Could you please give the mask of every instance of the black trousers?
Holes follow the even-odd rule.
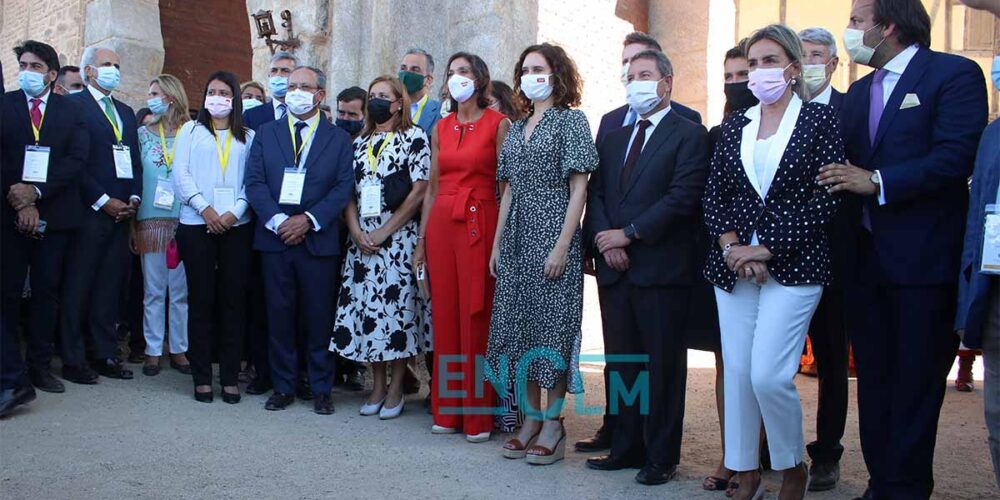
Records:
[[[212,349],[217,344],[222,386],[237,386],[246,321],[246,293],[252,257],[251,251],[253,231],[251,224],[234,227],[222,235],[208,234],[204,225],[182,225],[178,227],[176,238],[185,269],[188,286],[188,338],[189,342],[188,357],[192,367],[194,386],[212,385]],[[213,328],[213,313],[218,308],[217,322],[218,328]]]
[[[141,257],[130,253],[130,261],[121,299],[119,315],[119,323],[120,327],[119,339],[123,341],[127,337],[130,353],[144,353],[146,345],[144,334],[144,325],[143,321],[144,311],[143,299],[144,295],[144,284],[141,263]]]
[[[685,402],[687,358],[684,340],[684,326],[687,318],[691,292],[689,287],[637,287],[623,279],[613,285],[599,288],[599,296],[603,320],[609,343],[605,347],[607,355],[631,355],[648,356],[648,362],[616,361],[608,363],[611,392],[610,414],[618,413],[612,443],[611,455],[621,457],[644,458],[648,463],[679,464]],[[647,398],[640,397],[628,405],[622,395],[634,388],[647,389]]]
[[[13,223],[3,225],[1,231],[3,247],[0,253],[0,277],[2,292],[2,302],[0,302],[0,389],[12,389],[26,383],[24,360],[21,353],[19,331],[21,315],[21,302],[28,266],[31,242],[14,228]]]
[[[84,218],[69,259],[69,273],[66,280],[59,326],[62,345],[63,365],[80,366],[85,362],[85,334],[89,334],[93,344],[93,357],[98,360],[116,357],[118,338],[116,328],[120,301],[126,270],[130,263],[128,245],[129,221],[117,223],[102,211],[95,211],[83,206]]]
[[[953,329],[957,299],[956,286],[894,286],[869,280],[857,283],[850,294],[851,310],[856,312],[857,325],[851,325],[852,343],[858,375],[859,426],[862,450],[870,477],[869,485],[876,498],[909,499],[927,499],[933,491],[933,459],[939,416],[945,393],[947,377],[957,351],[959,340]],[[871,270],[875,255],[869,238],[862,241],[862,276],[878,276]]]
[[[46,233],[44,240],[32,241],[30,260],[30,280],[32,292],[28,312],[29,316],[26,333],[27,341],[27,361],[29,369],[48,370],[54,354],[54,346],[55,334],[57,330],[60,304],[60,294],[64,281],[68,275],[68,263],[76,235],[76,230],[53,230]]]
[[[816,423],[816,440],[807,445],[807,451],[812,460],[818,462],[839,462],[844,449],[841,443],[845,430],[848,405],[848,366],[849,354],[845,316],[845,293],[841,287],[828,287],[824,292],[809,328],[809,335],[818,371],[819,393]]]

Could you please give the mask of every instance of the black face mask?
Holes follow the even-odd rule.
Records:
[[[383,124],[392,118],[393,114],[390,110],[393,101],[379,98],[373,98],[368,101],[367,112],[377,124]]]
[[[748,87],[748,80],[747,82],[731,83],[725,84],[725,90],[726,100],[725,110],[726,114],[736,111],[740,109],[752,107],[759,103],[759,101]]]
[[[362,129],[364,125],[364,120],[351,120],[341,119],[337,118],[334,124],[347,132],[352,136],[357,135]]]

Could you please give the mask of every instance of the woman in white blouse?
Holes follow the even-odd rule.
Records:
[[[176,238],[185,267],[189,291],[189,356],[195,387],[195,400],[212,403],[212,348],[218,344],[223,401],[235,405],[240,399],[238,381],[245,325],[246,288],[250,268],[253,230],[249,206],[244,189],[245,165],[254,133],[243,125],[239,83],[235,76],[227,72],[216,72],[210,76],[204,92],[204,105],[195,121],[187,123],[178,133],[175,162],[174,187],[181,203],[180,222]],[[217,303],[219,315],[214,318]]]

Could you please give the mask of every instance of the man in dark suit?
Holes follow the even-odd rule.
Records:
[[[63,378],[75,383],[92,384],[97,382],[97,374],[111,378],[132,379],[132,372],[124,368],[117,356],[118,340],[115,325],[126,269],[130,262],[128,246],[129,221],[134,215],[141,201],[142,183],[141,162],[135,114],[131,108],[111,95],[120,82],[120,58],[112,49],[89,47],[84,52],[81,65],[88,86],[86,91],[67,97],[79,106],[89,138],[89,152],[80,180],[82,202],[78,207],[82,221],[68,264],[71,271],[66,283],[59,325],[63,352]],[[85,365],[84,332],[89,332],[93,342],[93,371]]]
[[[849,163],[823,167],[819,181],[833,192],[846,191],[862,197],[862,211],[855,223],[859,234],[857,268],[850,278],[849,315],[857,323],[849,326],[858,374],[858,397],[861,445],[870,476],[868,498],[928,498],[933,490],[933,459],[936,431],[948,373],[956,354],[958,339],[953,330],[957,297],[956,280],[959,270],[968,198],[967,178],[972,174],[975,151],[987,117],[986,84],[980,67],[964,57],[930,51],[931,20],[920,0],[855,0],[844,44],[854,61],[877,69],[853,84],[845,98],[842,114]]]
[[[686,380],[686,352],[683,333],[692,286],[698,280],[695,239],[701,223],[697,215],[708,172],[709,149],[707,131],[672,110],[669,99],[673,84],[671,63],[663,53],[651,50],[638,53],[630,60],[629,81],[653,82],[661,101],[641,114],[637,125],[613,132],[599,145],[600,167],[591,179],[588,192],[589,204],[584,225],[587,245],[597,257],[597,273],[607,355],[646,355],[647,363],[609,362],[613,414],[619,408],[610,455],[588,459],[589,468],[604,470],[642,467],[635,479],[644,484],[661,484],[673,478],[680,456]],[[648,415],[643,416],[639,401],[624,402],[621,389],[632,390],[636,383],[648,391]],[[648,371],[648,377],[639,377],[642,369]]]
[[[87,157],[89,143],[78,105],[53,91],[59,67],[57,52],[50,45],[30,40],[15,48],[21,68],[21,90],[13,91],[4,102],[2,119],[5,125],[2,134],[3,188],[7,201],[3,206],[4,260],[4,322],[16,329],[20,308],[16,307],[30,265],[32,294],[26,331],[28,363],[28,379],[36,388],[48,392],[64,392],[64,385],[50,373],[59,306],[58,294],[65,274],[67,257],[81,221],[80,210],[79,177]],[[31,172],[26,168],[34,158],[47,158],[41,172]]]
[[[282,410],[293,402],[299,355],[307,358],[309,379],[314,398],[314,412],[326,415],[334,412],[331,394],[335,360],[328,349],[334,322],[334,311],[340,242],[338,220],[354,191],[353,152],[349,134],[320,118],[318,105],[325,97],[326,76],[319,70],[302,66],[292,72],[289,81],[289,116],[282,120],[263,125],[255,138],[247,165],[246,190],[251,205],[258,216],[254,247],[261,252],[270,338],[270,360],[274,392],[265,405],[267,410]],[[306,336],[305,353],[296,344],[296,326],[300,322]]]
[[[279,51],[272,56],[270,65],[268,86],[271,97],[270,105],[259,106],[244,112],[244,121],[247,127],[257,132],[261,125],[282,119],[286,116],[288,111],[285,99],[290,74],[298,65],[297,57],[288,52]]]
[[[820,302],[809,327],[809,336],[816,365],[819,387],[819,397],[816,421],[816,439],[806,446],[811,459],[809,491],[823,491],[833,489],[840,480],[839,463],[844,449],[841,443],[845,430],[848,404],[848,367],[849,353],[846,325],[845,290],[842,277],[853,267],[853,255],[856,250],[856,223],[859,206],[853,201],[843,204],[829,225],[833,274],[832,285],[825,288]],[[827,29],[816,27],[802,30],[799,34],[803,47],[803,79],[812,102],[829,105],[837,112],[842,108],[844,95],[832,86],[831,78],[839,63],[836,40]]]
[[[632,128],[636,122],[639,115],[628,104],[624,105],[602,116],[595,142],[599,146],[609,134],[625,127]],[[623,41],[622,62],[622,83],[626,85],[627,73],[631,58],[643,51],[652,50],[662,52],[662,47],[656,39],[643,32],[634,32],[627,35]],[[578,452],[590,453],[605,450],[611,447],[615,416],[609,410],[610,399],[608,397],[602,425],[593,437],[576,442],[575,447]],[[669,101],[672,112],[677,114],[696,124],[701,124],[701,117],[699,113],[676,102]],[[608,367],[604,371],[606,397],[610,384]],[[591,262],[593,257],[586,255],[584,261]],[[593,272],[587,264],[588,274]]]

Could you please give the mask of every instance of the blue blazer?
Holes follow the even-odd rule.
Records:
[[[320,225],[320,231],[309,231],[304,243],[311,255],[323,257],[335,256],[340,254],[339,218],[354,192],[353,149],[350,137],[346,132],[323,119],[319,120],[304,166],[306,171],[305,185],[300,205],[279,205],[278,201],[285,168],[294,166],[291,136],[288,127],[288,117],[264,124],[256,135],[250,150],[245,177],[247,198],[257,215],[254,248],[262,252],[282,252],[288,248],[275,233],[263,226],[275,215],[281,213],[291,216],[310,212]]]
[[[88,90],[66,97],[80,107],[84,122],[89,135],[89,148],[86,165],[81,176],[81,190],[82,202],[88,209],[104,194],[127,203],[131,196],[142,197],[141,151],[138,141],[138,127],[133,109],[115,98],[113,102],[122,122],[122,144],[130,148],[133,179],[118,179],[116,174],[113,147],[118,142],[113,129],[102,108],[95,100]]]
[[[843,107],[843,102],[846,95],[835,88],[831,88],[832,91],[829,104],[838,114]]]
[[[627,104],[607,113],[602,117],[596,138],[595,143],[599,146],[604,139],[612,132],[621,129],[629,109]],[[696,124],[701,124],[702,120],[701,116],[698,112],[679,103],[671,100],[671,112],[675,112],[679,115]]]
[[[417,124],[428,136],[428,141],[430,141],[432,135],[436,124],[440,118],[441,102],[429,98]]]
[[[877,256],[871,255],[868,260],[878,259],[879,274],[873,278],[882,283],[907,286],[953,285],[959,270],[968,199],[967,179],[972,173],[976,148],[987,118],[987,95],[984,75],[980,67],[969,59],[920,47],[897,84],[881,118],[874,145],[870,141],[868,128],[870,95],[873,73],[853,83],[845,98],[841,114],[849,161],[861,168],[880,171],[887,204],[879,207],[877,197],[868,197],[862,201],[869,208],[872,233]],[[900,109],[905,96],[913,93],[919,100],[919,106]]]
[[[256,133],[259,132],[261,125],[275,121],[274,114],[274,108],[271,102],[269,101],[263,105],[257,107],[246,111],[243,113],[244,125],[252,130]]]
[[[996,120],[987,128],[981,140],[971,184],[971,193],[959,283],[959,302],[955,330],[966,330],[962,342],[971,349],[982,348],[983,332],[989,308],[988,300],[991,286],[1000,286],[1000,277],[980,273],[979,268],[981,264],[985,208],[989,204],[1000,204],[997,194],[1000,187],[1000,120]]]
[[[43,194],[37,205],[41,219],[47,222],[49,229],[69,229],[79,226],[82,214],[79,187],[79,177],[88,158],[89,137],[76,102],[52,92],[48,98],[38,144],[51,148],[47,183],[31,183]],[[0,133],[0,152],[2,160],[2,192],[7,193],[12,185],[21,182],[26,146],[35,144],[26,96],[23,91],[17,90],[6,95],[2,107],[2,119],[3,127]],[[2,204],[3,224],[13,224],[15,213],[8,202]]]

